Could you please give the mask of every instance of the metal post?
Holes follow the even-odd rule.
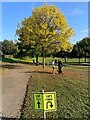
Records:
[[[44,110],[44,120],[46,120],[46,112]]]
[[[46,120],[46,112],[44,110],[44,120]],[[42,90],[43,95],[44,94],[44,90]]]

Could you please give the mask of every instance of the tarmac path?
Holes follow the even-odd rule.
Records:
[[[6,118],[20,118],[20,113],[21,107],[23,103],[23,100],[25,96],[26,88],[28,81],[30,77],[30,74],[25,73],[29,70],[30,70],[30,65],[21,64],[17,63],[18,64],[12,63],[3,63],[2,66],[3,64],[2,71],[2,116]]]

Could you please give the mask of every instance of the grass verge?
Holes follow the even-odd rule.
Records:
[[[45,92],[56,92],[57,98],[57,111],[51,112],[47,112],[46,117],[47,115],[47,120],[59,119],[59,120],[67,118],[66,119],[74,118],[73,119],[77,118],[79,120],[85,120],[89,119],[89,114],[90,108],[88,92],[88,71],[85,69],[81,69],[70,67],[72,68],[64,67],[63,70],[63,74],[59,75],[57,73],[54,75],[52,74],[52,70],[50,66],[46,66],[44,70],[42,67],[43,66],[31,66],[31,71],[28,71],[26,72],[30,74],[30,79],[28,84],[27,93],[25,100],[25,101],[22,112],[22,118],[28,118],[40,120],[40,118],[43,119],[43,111],[35,111],[33,105],[34,100],[33,102],[32,92],[41,92],[41,91],[43,88],[44,87]]]

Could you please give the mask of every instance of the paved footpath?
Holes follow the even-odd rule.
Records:
[[[2,116],[8,118],[18,118],[20,117],[20,113],[21,105],[23,104],[23,100],[25,96],[26,88],[30,75],[30,74],[25,73],[30,69],[30,65],[18,64],[11,64],[7,63],[9,64],[4,63],[3,65],[2,74]]]

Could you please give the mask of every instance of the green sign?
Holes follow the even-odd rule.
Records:
[[[46,92],[42,93],[33,93],[34,99],[34,108],[37,110],[43,110],[48,112],[49,110],[49,112],[52,111],[56,111],[57,108],[56,103],[56,92]]]
[[[37,110],[43,110],[43,94],[41,93],[33,93],[34,101],[34,108]]]

